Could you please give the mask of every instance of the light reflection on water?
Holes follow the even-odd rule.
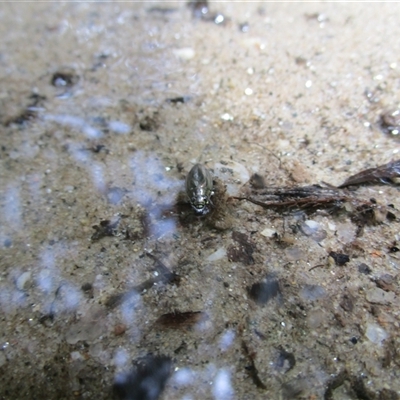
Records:
[[[7,226],[13,230],[17,231],[22,228],[21,208],[20,195],[20,191],[17,182],[9,185],[5,190],[3,206],[3,214],[2,218],[3,222],[2,225]]]
[[[82,133],[87,137],[91,139],[97,139],[103,136],[102,131],[94,127],[82,118],[71,115],[54,115],[46,114],[44,119],[48,121],[53,121],[63,126],[73,128]]]
[[[104,193],[106,188],[106,184],[104,174],[104,167],[98,162],[91,162],[89,167],[88,165],[88,167],[94,186],[100,193]]]
[[[151,226],[152,231],[151,234],[158,238],[163,236],[168,233],[171,234],[176,231],[176,223],[174,219],[170,218],[164,218],[162,214],[164,210],[171,207],[174,203],[180,190],[183,188],[183,181],[178,180],[168,176],[165,166],[155,154],[147,154],[142,151],[137,151],[134,156],[130,158],[129,164],[134,183],[134,187],[130,195],[133,201],[145,207],[150,212],[157,223]]]

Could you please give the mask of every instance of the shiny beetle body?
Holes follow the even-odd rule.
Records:
[[[200,164],[195,164],[188,174],[186,180],[186,192],[189,199],[191,205],[197,214],[204,215],[209,212],[209,204],[212,204],[210,197],[214,194],[213,189],[213,178],[211,173],[204,165]]]

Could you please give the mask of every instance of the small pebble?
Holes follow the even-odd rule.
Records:
[[[306,257],[302,249],[298,246],[293,246],[291,247],[286,249],[285,252],[286,257],[291,261],[296,261],[301,260],[306,258]]]
[[[325,297],[327,293],[326,293],[325,289],[321,286],[315,285],[305,285],[299,293],[302,298],[309,301],[312,301]]]
[[[371,273],[372,271],[370,267],[364,263],[363,263],[358,266],[358,271],[363,274],[367,275]]]
[[[114,132],[120,134],[125,134],[129,133],[131,128],[130,127],[129,125],[119,121],[110,121],[109,124],[109,129]]]
[[[186,48],[174,49],[173,52],[176,57],[182,60],[190,60],[194,58],[195,56],[195,52],[193,48],[187,47]]]
[[[126,325],[122,324],[117,324],[114,328],[114,334],[117,336],[119,336],[125,333],[127,328],[126,329]]]
[[[339,266],[343,266],[350,261],[350,257],[348,255],[331,251],[329,254],[330,257],[334,260],[336,265]]]
[[[225,121],[232,121],[234,119],[233,116],[228,113],[225,113],[221,115],[221,119]]]
[[[366,337],[372,342],[376,344],[381,344],[383,340],[387,339],[388,335],[386,331],[378,325],[371,323],[370,322],[367,326],[366,333]]]
[[[321,242],[323,240],[327,237],[327,233],[326,232],[318,222],[311,220],[307,220],[301,224],[300,228],[301,230],[305,235],[310,237],[317,242]]]
[[[244,33],[248,32],[249,30],[249,25],[246,21],[245,23],[239,24],[239,30]]]
[[[388,304],[393,302],[395,298],[395,294],[392,292],[386,292],[383,290],[379,288],[373,288],[366,291],[366,300],[371,303],[378,304]]]
[[[17,289],[22,291],[26,289],[27,284],[31,277],[31,273],[30,271],[26,271],[19,276],[16,281],[16,285]]]
[[[259,305],[263,305],[280,294],[279,282],[275,276],[268,276],[264,281],[253,284],[249,290],[249,294],[252,299]]]
[[[218,250],[211,254],[207,257],[207,261],[211,261],[211,262],[219,260],[225,257],[227,253],[225,248],[223,247],[222,247],[218,249]]]
[[[259,233],[265,237],[270,238],[274,237],[275,233],[276,235],[276,231],[275,229],[265,228],[264,230]]]
[[[400,109],[392,109],[382,114],[380,122],[382,130],[387,133],[389,133],[393,135],[398,135],[400,132]]]

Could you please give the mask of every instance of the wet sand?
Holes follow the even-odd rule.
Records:
[[[386,123],[389,114],[399,108],[399,5],[394,3],[211,3],[203,16],[182,2],[136,3],[3,3],[0,9],[0,130],[1,134],[0,199],[1,214],[0,239],[0,399],[110,399],[114,382],[123,382],[131,369],[131,399],[150,398],[134,392],[148,375],[164,387],[159,399],[395,399],[400,397],[399,318],[399,192],[397,182],[362,184],[339,191],[348,199],[321,205],[309,212],[300,207],[265,207],[232,197],[255,197],[265,203],[265,187],[301,187],[326,183],[337,186],[359,171],[399,159],[399,141],[395,126]],[[215,177],[211,211],[205,217],[196,217],[185,196],[184,178],[197,161],[205,165]]]

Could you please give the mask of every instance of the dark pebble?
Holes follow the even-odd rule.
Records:
[[[364,263],[363,263],[358,266],[358,271],[363,274],[367,275],[371,273],[372,271],[370,267]]]
[[[58,71],[53,74],[51,80],[51,84],[56,87],[61,88],[71,87],[75,85],[79,80],[79,77],[72,68],[66,68]]]
[[[280,290],[279,281],[273,276],[268,276],[264,281],[256,283],[251,286],[248,291],[250,296],[257,304],[261,305],[265,305],[266,303],[280,294]]]
[[[329,254],[329,256],[333,258],[337,266],[343,266],[350,261],[350,257],[348,255],[331,251]]]
[[[388,133],[394,135],[398,135],[400,132],[400,109],[393,109],[383,113],[380,118],[380,125],[382,129],[385,133]]]
[[[135,361],[136,367],[133,371],[127,374],[117,376],[114,385],[114,391],[120,400],[154,400],[158,399],[162,392],[171,373],[172,362],[170,358],[165,356],[155,356],[149,355],[141,359]]]

